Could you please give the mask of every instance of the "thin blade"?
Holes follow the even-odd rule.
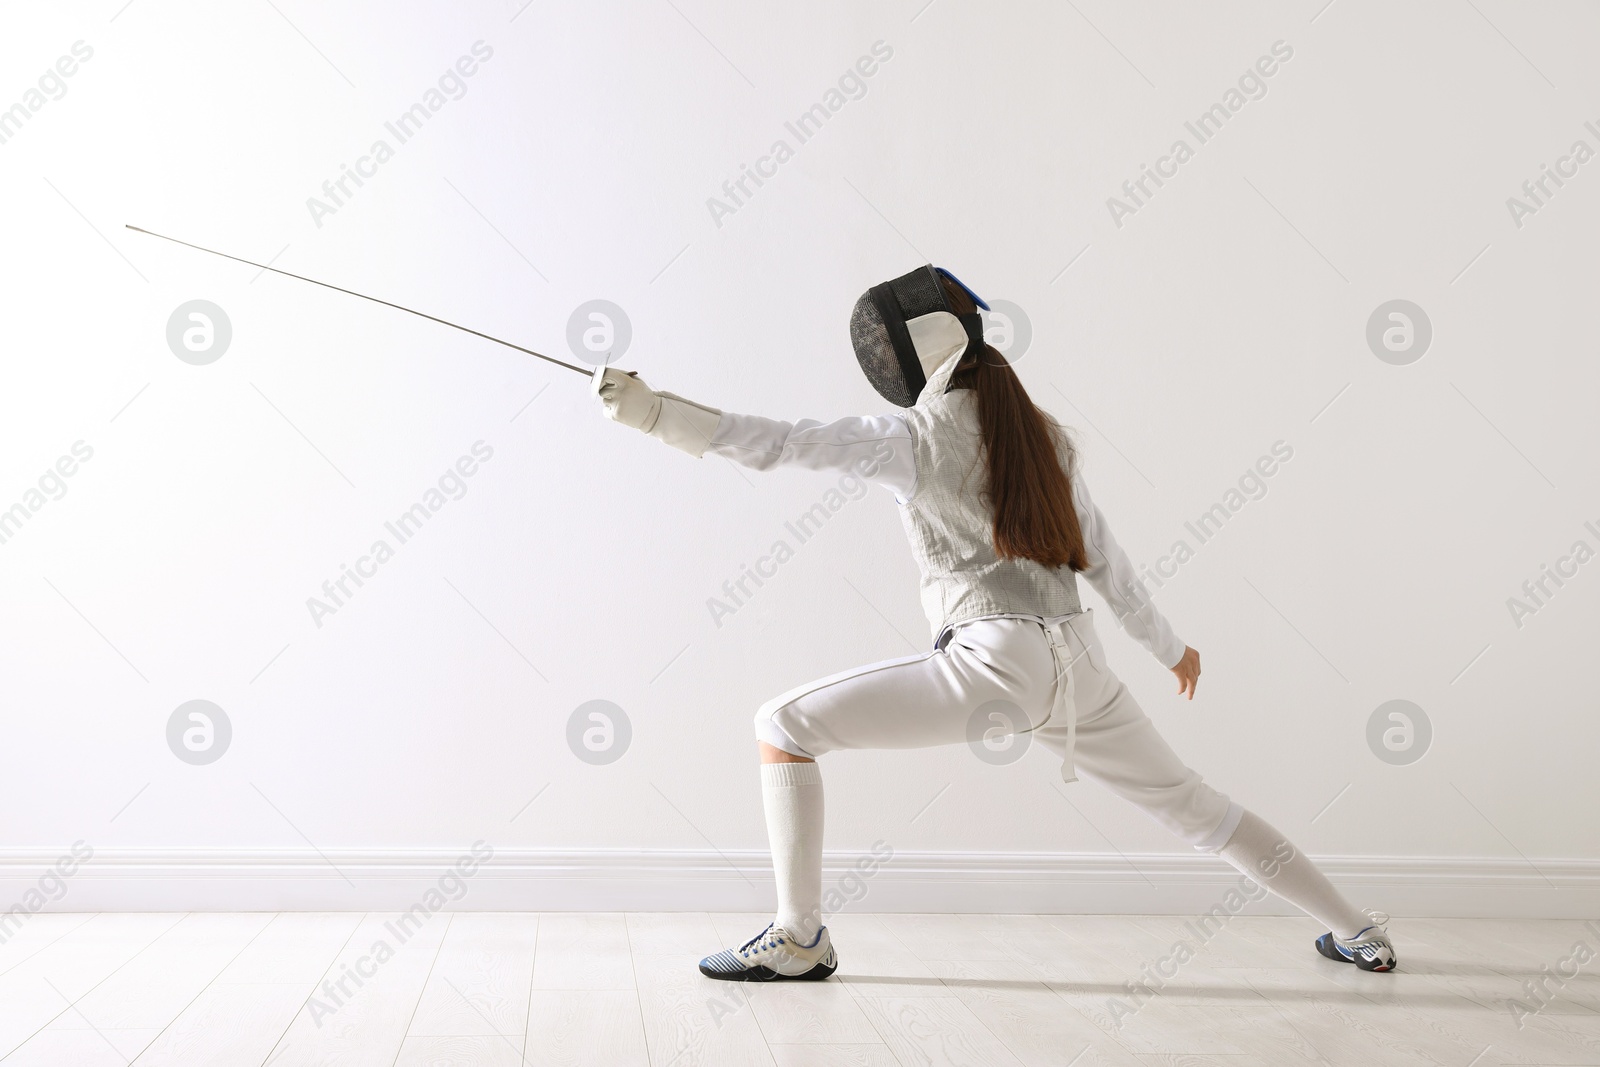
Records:
[[[591,368],[580,367],[461,325],[394,303],[314,279],[201,246],[125,223],[127,229],[173,242],[187,247],[285,276],[327,288],[412,314],[473,335],[568,369],[588,377],[592,372]]]

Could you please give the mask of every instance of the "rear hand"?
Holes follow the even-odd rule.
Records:
[[[1179,681],[1179,695],[1187,694],[1187,699],[1193,699],[1199,676],[1201,672],[1199,653],[1191,647],[1186,646],[1182,659],[1170,669]]]

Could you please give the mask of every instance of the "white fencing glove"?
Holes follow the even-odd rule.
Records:
[[[659,415],[661,400],[637,375],[599,365],[592,379],[592,388],[595,395],[600,398],[605,416],[624,425],[646,432],[653,426]]]
[[[704,454],[716,430],[722,414],[720,410],[707,407],[666,392],[655,392],[634,373],[599,366],[593,378],[593,391],[601,401],[605,417],[646,433],[662,442],[698,458]]]

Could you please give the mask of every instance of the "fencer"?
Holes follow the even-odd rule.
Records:
[[[710,978],[736,981],[817,980],[833,975],[840,962],[822,913],[823,786],[817,758],[836,750],[910,748],[965,743],[973,716],[982,708],[988,730],[1029,732],[1061,761],[1063,781],[1089,780],[1128,800],[1193,848],[1214,853],[1327,928],[1314,944],[1321,955],[1372,971],[1391,971],[1397,960],[1382,914],[1356,909],[1282,833],[1211,786],[1179,759],[1105,660],[1093,610],[1080,604],[1078,575],[1088,581],[1125,631],[1177,677],[1179,693],[1192,700],[1201,671],[1199,653],[1184,643],[1146,595],[1089,491],[1065,428],[1031,401],[1011,365],[983,339],[982,299],[943,268],[926,265],[867,290],[849,319],[852,345],[868,381],[900,412],[794,423],[724,411],[653,389],[634,374],[598,367],[592,385],[606,416],[697,458],[711,453],[758,471],[786,468],[853,473],[893,493],[921,579],[921,600],[933,634],[930,651],[828,676],[767,701],[755,714],[765,814],[779,899],[773,921],[741,946],[705,957],[699,970]]]

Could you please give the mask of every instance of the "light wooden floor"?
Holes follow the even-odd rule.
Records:
[[[1600,959],[1590,959],[1544,1009],[1518,1029],[1508,1002],[1532,1002],[1521,983],[1563,970],[1576,942],[1600,950],[1600,938],[1576,921],[1402,920],[1392,923],[1403,970],[1375,976],[1315,956],[1310,920],[1238,917],[1182,964],[1160,964],[1184,931],[1182,917],[839,915],[831,922],[842,970],[828,983],[755,986],[710,982],[697,975],[696,959],[757,932],[762,916],[714,914],[438,914],[402,944],[379,914],[35,914],[0,947],[0,1061],[5,1067],[125,1065],[497,1065],[871,1067],[895,1065],[1275,1065],[1310,1061],[1356,1065],[1600,1064]],[[1145,964],[1179,970],[1152,999],[1127,994]],[[347,994],[322,992],[324,984],[364,970],[360,985],[346,977]],[[370,954],[381,939],[397,949],[378,964]],[[1133,1011],[1112,1023],[1113,996]]]

